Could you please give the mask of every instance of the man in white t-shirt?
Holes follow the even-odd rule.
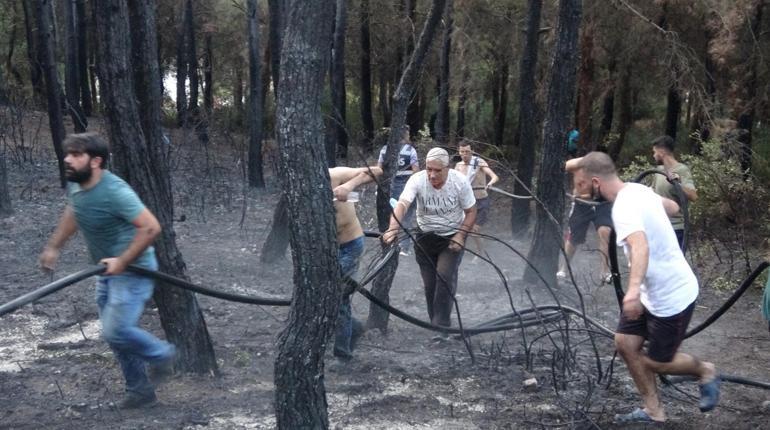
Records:
[[[415,256],[420,269],[424,284],[428,313],[432,324],[447,327],[451,326],[451,313],[457,281],[458,269],[462,259],[465,240],[468,232],[472,230],[476,216],[475,200],[472,188],[466,177],[457,171],[449,168],[449,157],[447,151],[441,148],[432,148],[426,156],[426,169],[411,176],[405,186],[391,217],[389,229],[384,233],[382,238],[385,243],[391,243],[397,237],[399,225],[397,220],[401,220],[411,204],[416,200],[417,204],[417,221],[419,231],[416,236]],[[443,339],[447,336],[437,336],[434,340]]]
[[[712,410],[718,403],[720,382],[714,365],[678,351],[687,329],[698,293],[698,282],[678,245],[677,239],[668,217],[678,212],[679,206],[673,201],[655,194],[650,188],[634,183],[625,183],[618,178],[612,159],[606,153],[592,152],[581,158],[569,160],[565,168],[574,172],[575,188],[582,194],[590,194],[595,200],[600,196],[613,203],[612,219],[617,236],[617,244],[623,246],[630,268],[627,291],[623,299],[622,310],[615,339],[616,348],[624,360],[642,398],[644,406],[629,413],[616,415],[615,420],[620,423],[665,421],[665,413],[657,394],[655,374],[669,374],[692,375],[699,378],[701,398],[699,408],[704,412]],[[642,351],[645,338],[648,342],[647,351]]]
[[[487,192],[488,188],[498,182],[499,178],[484,159],[477,155],[473,155],[470,141],[463,140],[458,143],[458,152],[462,160],[455,165],[455,169],[465,175],[468,179],[474,191],[474,196],[476,200],[477,212],[476,222],[472,230],[477,234],[473,236],[479,254],[483,253],[482,243],[478,234],[482,226],[486,224],[491,203]]]

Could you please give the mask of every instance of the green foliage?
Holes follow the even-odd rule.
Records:
[[[704,142],[702,156],[684,156],[682,161],[690,167],[698,192],[698,200],[690,206],[690,219],[693,231],[728,242],[736,239],[736,229],[741,232],[752,232],[744,238],[754,241],[767,236],[770,219],[768,215],[768,190],[751,172],[742,172],[737,157],[731,155],[729,148],[717,141],[711,140]]]

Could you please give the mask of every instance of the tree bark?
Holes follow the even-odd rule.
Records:
[[[12,203],[8,186],[7,171],[7,167],[5,153],[5,149],[0,147],[0,218],[4,218],[13,214],[13,210]]]
[[[324,137],[321,105],[331,32],[331,4],[324,0],[293,0],[289,3],[281,57],[277,120],[282,169],[281,181],[286,194],[294,265],[294,293],[287,326],[278,336],[278,351],[275,362],[276,418],[278,429],[329,428],[324,381],[324,360],[325,346],[332,336],[341,295],[334,215],[329,178],[323,153]]]
[[[608,73],[609,77],[602,103],[602,119],[600,127],[599,134],[597,138],[596,147],[602,150],[607,150],[607,138],[612,129],[614,117],[616,82],[616,60],[611,58],[608,65]]]
[[[590,152],[596,148],[592,133],[593,125],[593,120],[592,115],[594,99],[593,83],[594,79],[594,45],[595,23],[590,21],[584,26],[580,39],[580,61],[578,81],[577,127],[580,133],[579,146],[582,153]]]
[[[453,28],[453,0],[447,0],[445,15],[443,41],[440,56],[439,84],[437,114],[435,123],[436,141],[445,146],[449,142],[450,120],[449,95],[450,91],[450,62],[451,44]]]
[[[43,70],[43,77],[46,87],[47,105],[52,140],[58,163],[61,188],[65,187],[67,183],[64,170],[64,155],[62,145],[65,135],[62,111],[61,89],[56,69],[56,63],[52,30],[53,26],[53,9],[52,0],[37,0],[38,33],[40,38],[38,43],[40,60]]]
[[[234,69],[233,96],[233,104],[235,112],[235,125],[241,126],[243,122],[243,73],[240,60]]]
[[[374,137],[374,124],[372,108],[372,90],[371,67],[370,15],[369,14],[369,0],[361,0],[360,7],[361,58],[360,64],[361,78],[361,108],[362,124],[364,136],[363,150],[367,153],[371,151]]]
[[[748,64],[744,66],[746,70],[743,87],[739,103],[736,128],[742,131],[738,135],[738,139],[741,169],[746,173],[751,168],[752,162],[752,149],[753,129],[755,113],[760,91],[758,91],[758,64],[761,57],[754,47],[750,55]],[[755,0],[753,7],[753,12],[749,20],[749,26],[752,37],[750,44],[757,44],[756,38],[761,37],[763,7],[766,2],[759,0]]]
[[[538,178],[537,196],[546,208],[538,206],[533,245],[528,254],[528,259],[534,265],[534,269],[528,266],[524,274],[524,279],[529,282],[539,281],[538,272],[547,283],[555,287],[559,253],[562,237],[560,225],[564,209],[564,166],[565,144],[570,127],[570,116],[573,108],[576,77],[577,56],[576,52],[581,13],[581,0],[561,0],[559,4],[559,19],[557,27],[557,39],[553,54],[549,82],[546,113],[543,129],[543,147]],[[551,218],[544,210],[547,209],[555,219]]]
[[[537,112],[535,75],[538,58],[538,43],[542,6],[542,0],[529,0],[528,5],[526,39],[520,63],[519,76],[519,106],[518,131],[515,136],[514,145],[520,148],[516,171],[519,179],[514,186],[514,193],[518,195],[529,195],[527,189],[531,188],[535,162],[535,151],[537,144],[537,136],[536,125],[538,116]],[[530,215],[530,205],[528,200],[514,199],[512,203],[511,216],[511,228],[514,236],[519,236],[528,231]]]
[[[377,206],[378,228],[383,232],[387,229],[392,209],[389,204],[390,186],[397,170],[397,157],[400,150],[402,134],[397,131],[403,130],[406,120],[410,97],[414,91],[428,51],[436,32],[438,24],[445,9],[447,0],[432,0],[430,11],[423,27],[416,46],[402,75],[393,97],[393,106],[391,128],[391,132],[388,138],[387,147],[383,167],[383,177],[377,195]],[[394,260],[393,266],[386,269],[373,281],[372,293],[381,300],[388,301],[389,293],[398,260]],[[380,308],[372,303],[369,310],[368,327],[387,331],[389,313]]]
[[[383,127],[387,127],[390,126],[391,120],[390,99],[388,91],[390,81],[387,77],[387,73],[383,65],[381,66],[379,74],[379,83],[378,87],[379,91],[378,96],[378,102],[383,123]]]
[[[102,95],[115,162],[115,169],[132,187],[158,218],[163,228],[163,238],[156,243],[161,270],[184,277],[184,262],[176,246],[173,225],[173,202],[166,154],[160,128],[160,87],[157,79],[158,67],[154,7],[152,0],[101,0],[97,6],[95,23],[98,35],[99,71]],[[176,345],[178,350],[178,369],[202,373],[216,372],[216,363],[212,346],[201,311],[193,294],[184,290],[162,286],[154,291],[161,321],[168,340]],[[129,25],[129,7],[132,12],[133,29]],[[137,61],[136,69],[131,64]]]
[[[346,117],[345,57],[345,41],[347,26],[347,0],[336,0],[334,32],[332,46],[332,57],[330,73],[330,79],[332,106],[332,125],[331,129],[332,143],[331,147],[332,151],[331,156],[347,158],[348,140]],[[333,159],[329,159],[329,165],[335,165]]]
[[[80,96],[82,111],[86,118],[91,117],[93,112],[93,108],[91,92],[88,73],[88,49],[87,36],[89,32],[88,28],[89,24],[86,18],[86,0],[76,0],[76,13],[78,33],[77,32],[78,55],[78,68]]]
[[[176,79],[176,98],[177,120],[179,126],[188,127],[188,106],[186,85],[189,73],[186,40],[187,28],[190,24],[187,22],[192,20],[192,16],[188,14],[187,2],[182,6],[181,17],[181,22],[177,31],[176,70],[177,70]]]
[[[37,4],[38,0],[34,3],[24,0],[22,4],[24,16],[27,47],[27,54],[30,72],[30,79],[36,102],[41,104],[45,95],[45,90],[43,78],[43,69],[40,60],[40,41],[41,39],[38,22],[33,18],[38,14],[33,12],[39,10],[39,6]],[[35,9],[31,9],[31,4],[34,4]]]
[[[213,66],[212,61],[213,57],[212,44],[212,31],[206,31],[204,38],[204,62],[203,69],[204,83],[203,102],[206,118],[210,118],[213,111]]]
[[[633,91],[631,79],[632,75],[632,65],[626,64],[621,75],[621,79],[618,97],[619,97],[619,118],[617,128],[618,138],[611,143],[609,150],[609,155],[614,161],[618,161],[627,133],[630,128],[632,121],[632,93]]]
[[[680,114],[681,116],[681,97],[678,89],[676,83],[672,83],[669,87],[667,93],[667,105],[665,121],[665,134],[669,136],[676,141],[676,137]]]
[[[461,139],[465,137],[466,111],[468,92],[467,82],[470,78],[469,68],[461,60],[462,74],[462,78],[460,83],[456,119],[456,131],[457,139]]]
[[[249,127],[248,172],[249,187],[260,188],[265,188],[263,170],[262,143],[262,118],[263,112],[261,76],[261,60],[259,54],[260,44],[259,11],[257,0],[247,0],[247,26],[249,61],[249,114],[247,122]]]
[[[75,133],[81,133],[87,130],[87,120],[80,104],[80,98],[81,94],[80,85],[81,80],[79,66],[79,34],[81,30],[78,25],[77,16],[78,18],[76,0],[67,0],[65,4],[66,34],[65,89],[67,102],[67,106],[73,122]]]
[[[495,83],[495,87],[494,96],[497,101],[497,110],[494,117],[494,144],[500,148],[503,146],[504,134],[507,112],[508,92],[507,86],[509,71],[509,62],[506,56],[500,59],[498,79]]]
[[[286,18],[286,12],[288,0],[268,0],[269,14],[269,27],[268,42],[270,47],[271,59],[271,66],[270,64],[275,99],[277,100],[278,96],[278,87],[280,75],[280,62],[282,42],[282,38],[284,30],[284,25]]]

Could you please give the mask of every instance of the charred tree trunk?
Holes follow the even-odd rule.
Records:
[[[468,92],[467,83],[470,78],[468,67],[462,62],[462,79],[460,83],[456,119],[456,131],[457,139],[461,139],[465,137],[466,111]]]
[[[332,142],[333,156],[347,158],[348,144],[348,138],[346,118],[346,96],[345,73],[345,41],[347,26],[347,0],[336,0],[336,11],[332,50],[332,57],[330,73],[330,79],[332,106],[332,125],[331,130]],[[334,161],[330,158],[329,165],[335,165]]]
[[[80,133],[86,131],[87,125],[87,120],[81,108],[80,101],[81,91],[80,87],[79,52],[79,45],[78,36],[82,29],[79,28],[77,18],[78,17],[76,0],[69,0],[65,3],[66,35],[65,89],[67,104],[73,123],[75,132]]]
[[[187,54],[186,40],[187,28],[192,20],[191,10],[189,16],[186,2],[182,9],[181,20],[177,33],[176,66],[177,73],[176,76],[176,104],[178,125],[184,127],[188,127],[188,104],[186,87],[189,73],[189,68]]]
[[[593,55],[595,28],[594,22],[589,22],[583,29],[580,40],[580,61],[578,83],[577,127],[580,134],[579,145],[582,153],[587,153],[597,148],[592,135],[593,122],[592,113],[594,98],[593,90],[594,72],[594,59]]]
[[[262,106],[262,92],[259,50],[260,46],[259,11],[257,0],[247,0],[247,26],[249,61],[249,113],[247,122],[249,126],[248,173],[249,187],[264,188],[265,184],[263,172],[262,141]]]
[[[233,104],[235,112],[235,124],[240,127],[242,125],[244,116],[243,113],[243,73],[240,60],[234,70],[233,95]]]
[[[391,120],[390,99],[388,89],[390,80],[387,78],[387,74],[383,66],[382,68],[381,66],[379,76],[379,83],[378,87],[379,91],[378,100],[384,128],[390,126]]]
[[[528,5],[526,39],[520,63],[519,76],[519,107],[518,130],[515,136],[514,145],[520,147],[516,173],[520,181],[516,181],[513,192],[518,195],[529,195],[527,189],[531,188],[535,162],[535,151],[537,144],[537,135],[536,126],[538,117],[537,113],[535,76],[538,58],[538,40],[542,6],[542,0],[529,0]],[[530,215],[530,208],[529,201],[515,198],[512,202],[511,215],[511,228],[514,236],[520,236],[528,230]]]
[[[77,33],[78,55],[78,69],[80,93],[80,99],[83,113],[86,118],[92,116],[93,110],[91,90],[89,81],[88,66],[88,49],[87,36],[89,32],[89,24],[86,18],[86,4],[85,0],[76,0],[76,7],[77,29],[79,29]]]
[[[8,186],[7,171],[7,167],[5,158],[5,149],[0,147],[0,218],[4,218],[13,214],[13,209]]]
[[[405,28],[407,29],[401,65],[401,73],[407,66],[406,60],[410,59],[415,47],[414,33],[411,29],[416,28],[415,21],[416,4],[418,0],[405,0],[404,13],[405,11],[406,24]],[[412,137],[417,135],[422,125],[421,106],[422,85],[418,77],[418,79],[413,91],[409,96],[410,100],[407,112],[407,123],[410,128],[410,132]],[[395,106],[391,110],[395,113]]]
[[[667,105],[665,121],[665,134],[669,136],[676,141],[676,137],[680,114],[681,116],[681,97],[675,82],[668,88],[667,95]]]
[[[507,58],[503,57],[499,66],[500,70],[495,90],[495,95],[497,102],[497,111],[494,120],[494,143],[497,147],[501,148],[503,144],[506,119],[507,113],[508,91],[507,87],[509,71],[509,63]]]
[[[453,0],[447,0],[444,24],[444,30],[443,41],[440,56],[439,87],[437,112],[435,125],[436,137],[436,141],[440,144],[445,145],[449,142],[450,120],[449,95],[450,91],[450,64],[451,42],[453,27]]]
[[[446,5],[447,0],[433,0],[431,8],[420,35],[416,46],[402,75],[398,86],[393,97],[393,108],[391,128],[391,132],[388,138],[387,147],[383,167],[383,179],[377,194],[377,207],[378,227],[383,233],[388,227],[391,211],[389,202],[390,186],[397,170],[397,158],[401,145],[400,141],[402,134],[397,130],[403,130],[406,120],[410,96],[414,91],[429,48],[435,35],[440,20]],[[389,302],[389,292],[398,262],[396,257],[373,282],[372,293],[385,302]],[[380,308],[372,303],[369,310],[368,327],[387,331],[389,313]]]
[[[371,68],[371,52],[369,6],[369,0],[361,0],[360,7],[361,56],[361,62],[360,66],[361,74],[361,111],[364,140],[363,150],[367,153],[371,151],[374,137],[374,124],[372,108],[372,91]]]
[[[208,120],[213,112],[213,67],[212,60],[213,56],[212,45],[212,32],[206,31],[204,38],[204,56],[203,75],[204,79],[203,92],[203,103],[205,115]]]
[[[294,265],[294,291],[288,324],[278,337],[278,352],[275,359],[276,417],[278,429],[329,428],[324,380],[324,359],[325,347],[332,336],[341,294],[334,215],[329,178],[323,153],[324,136],[321,106],[331,33],[331,4],[324,0],[294,0],[289,3],[281,57],[281,75],[277,112],[278,132],[283,174],[281,178],[287,200]]]
[[[37,0],[37,25],[40,38],[38,42],[40,62],[43,68],[43,76],[46,86],[47,106],[52,140],[58,163],[61,188],[66,187],[66,181],[64,169],[64,155],[62,145],[65,134],[62,111],[61,89],[56,68],[53,34],[53,9],[52,0]]]
[[[287,201],[285,196],[282,192],[273,214],[272,227],[263,245],[260,256],[260,262],[263,264],[270,264],[278,262],[285,257],[287,249],[289,245],[289,231],[287,207]]]
[[[33,17],[39,14],[35,13],[39,8],[36,1],[35,3],[25,0],[22,4],[24,16],[25,28],[27,47],[27,55],[29,63],[30,75],[30,79],[34,95],[37,103],[42,103],[45,93],[43,77],[43,68],[39,60],[41,47],[40,42],[41,37],[38,22]],[[36,5],[34,9],[30,6]]]
[[[616,75],[616,62],[614,58],[611,58],[608,67],[609,79],[602,102],[602,119],[598,137],[597,136],[596,148],[606,151],[608,149],[606,140],[611,131],[614,118],[614,103],[616,84],[615,85]]]
[[[758,42],[754,39],[761,36],[762,17],[764,1],[757,0],[754,4],[754,11],[749,20],[749,26],[752,37],[750,44],[753,47],[750,52],[748,64],[744,66],[746,71],[743,88],[739,98],[738,118],[736,126],[739,131],[738,139],[741,169],[746,173],[752,166],[752,135],[757,102],[759,97],[758,86],[758,65],[761,55],[754,46]]]
[[[173,198],[168,163],[168,153],[161,131],[161,111],[162,93],[158,75],[158,67],[155,4],[153,0],[102,0],[98,6],[97,20],[100,54],[100,71],[105,110],[115,157],[116,169],[136,191],[158,219],[162,227],[162,236],[155,244],[161,272],[187,279],[185,263],[176,243],[173,225]],[[218,372],[212,344],[201,310],[194,293],[161,283],[154,293],[162,325],[167,339],[178,347],[177,369],[203,374]],[[126,96],[134,93],[136,98]]]
[[[269,48],[271,55],[271,62],[270,66],[272,77],[275,98],[277,101],[278,93],[278,88],[280,73],[280,62],[282,42],[282,37],[284,29],[286,17],[286,4],[289,0],[268,0],[269,14],[269,31],[268,38]]]
[[[632,66],[628,64],[623,67],[619,91],[619,119],[617,129],[618,138],[611,143],[609,150],[609,155],[613,160],[618,161],[627,133],[630,128],[632,121],[632,96],[633,90],[631,81],[632,73]]]
[[[21,74],[15,64],[13,58],[17,44],[17,31],[21,20],[19,16],[17,2],[12,2],[12,20],[9,24],[10,26],[10,33],[7,44],[8,48],[8,53],[6,59],[6,69],[20,87],[24,84]]]
[[[559,4],[559,20],[557,28],[557,38],[553,53],[552,67],[550,72],[546,114],[543,129],[543,148],[538,179],[537,196],[544,204],[545,208],[538,206],[533,245],[528,254],[528,258],[535,267],[525,269],[524,279],[529,282],[539,281],[538,273],[550,286],[556,286],[555,274],[557,270],[559,253],[562,237],[560,225],[564,208],[564,167],[565,143],[570,126],[570,117],[573,107],[577,60],[576,43],[578,36],[582,6],[580,0],[561,0]],[[550,214],[545,212],[546,208]]]

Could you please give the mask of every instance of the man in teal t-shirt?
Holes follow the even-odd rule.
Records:
[[[107,270],[97,280],[96,296],[103,336],[112,349],[122,369],[126,382],[126,396],[117,406],[126,409],[148,406],[156,402],[155,388],[148,378],[145,369],[145,363],[149,363],[160,377],[170,372],[176,347],[137,327],[146,302],[152,295],[154,286],[151,279],[124,271],[130,263],[152,270],[158,269],[153,244],[161,229],[156,217],[147,209],[130,186],[122,179],[104,168],[110,154],[107,143],[94,132],[70,135],[64,142],[66,173],[69,184],[67,190],[69,202],[54,232],[40,257],[40,264],[44,270],[53,270],[59,257],[59,251],[69,238],[79,230],[83,233],[92,262],[104,264]]]

